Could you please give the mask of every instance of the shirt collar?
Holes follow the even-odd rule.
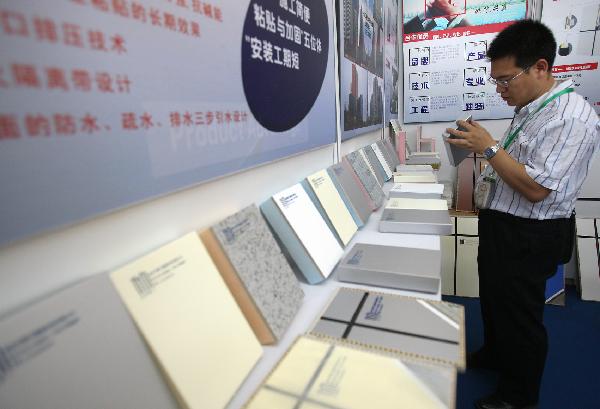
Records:
[[[515,115],[521,117],[529,114],[529,112],[534,111],[541,104],[551,95],[573,86],[573,81],[570,79],[560,81],[556,80],[554,86],[548,91],[536,99],[531,102],[520,109],[515,108]]]

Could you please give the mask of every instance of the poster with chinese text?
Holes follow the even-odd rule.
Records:
[[[486,58],[487,48],[497,33],[510,24],[527,16],[527,0],[497,1],[470,0],[403,0],[404,109],[404,123],[451,121],[472,115],[474,119],[495,119],[512,117],[514,109],[506,104],[496,92],[496,87],[488,82],[490,64]]]
[[[55,228],[301,152],[334,143],[336,128],[332,12],[331,2],[324,0],[247,0],[234,2],[221,0],[54,0],[28,0],[16,1],[0,0],[0,187],[0,244],[11,242],[48,229]]]
[[[595,109],[600,114],[600,74],[598,68],[598,64],[600,60],[600,1],[596,0],[591,1],[557,0],[552,1],[544,0],[541,21],[551,29],[555,37],[558,47],[553,68],[553,74],[556,79],[572,79],[577,92],[584,96]]]
[[[384,113],[384,45],[385,41],[384,28],[384,0],[343,0],[340,10],[340,76],[341,126],[343,140],[383,127]]]

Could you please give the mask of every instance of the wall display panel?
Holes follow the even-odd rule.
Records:
[[[340,99],[342,108],[341,117],[342,140],[345,140],[382,127],[384,118],[384,45],[385,41],[384,26],[384,0],[343,0],[340,10],[340,70]]]
[[[400,43],[398,40],[398,18],[399,8],[398,0],[384,0],[384,33],[385,37],[384,50],[384,91],[385,95],[384,106],[384,123],[388,123],[392,119],[398,119],[399,74],[400,66],[399,55],[400,57],[399,49]]]
[[[583,95],[595,109],[597,113],[600,112],[600,77],[598,66],[600,59],[600,25],[598,21],[600,14],[600,1],[563,0],[555,1],[544,0],[541,21],[552,30],[558,45],[557,53],[552,71],[555,78],[560,79],[572,79],[577,92]]]
[[[238,2],[149,0],[141,2],[75,0],[54,2],[50,9],[46,1],[32,0],[15,2],[0,1],[0,47],[0,185],[3,191],[0,203],[0,244],[10,242],[43,230],[58,227],[287,156],[335,142],[335,97],[333,47],[332,5],[326,0],[285,1],[257,0]]]
[[[494,3],[481,0],[466,0],[453,3],[446,1],[426,2],[419,0],[403,0],[403,9],[404,110],[404,123],[451,121],[472,115],[474,119],[496,119],[512,117],[514,108],[508,106],[496,92],[496,87],[489,83],[490,64],[486,59],[487,50],[495,35],[513,22],[525,18],[527,14],[527,0]]]

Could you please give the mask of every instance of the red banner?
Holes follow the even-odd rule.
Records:
[[[566,65],[554,66],[552,69],[552,73],[560,73],[573,71],[577,71],[594,70],[598,69],[598,65],[597,61],[592,63],[576,64]]]
[[[489,24],[481,26],[472,26],[460,27],[452,29],[406,34],[403,35],[403,41],[404,43],[451,38],[456,38],[482,34],[495,33],[499,32],[515,22],[506,22],[504,23]]]

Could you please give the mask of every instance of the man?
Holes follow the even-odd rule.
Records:
[[[574,93],[572,81],[557,82],[552,78],[551,71],[557,47],[551,31],[539,22],[524,20],[511,25],[499,34],[489,47],[488,56],[492,62],[489,81],[496,85],[496,90],[509,105],[517,107],[511,125],[499,143],[477,122],[458,121],[467,131],[446,130],[461,139],[448,141],[455,145],[484,155],[490,164],[477,182],[476,193],[480,208],[478,266],[481,310],[484,326],[484,345],[480,350],[468,356],[467,366],[499,370],[500,376],[495,393],[476,402],[476,408],[536,408],[548,345],[546,330],[543,325],[544,296],[546,279],[553,275],[558,265],[570,259],[574,232],[573,212],[576,199],[590,166],[592,156],[600,144],[598,134],[599,120],[593,109],[581,96]]]

